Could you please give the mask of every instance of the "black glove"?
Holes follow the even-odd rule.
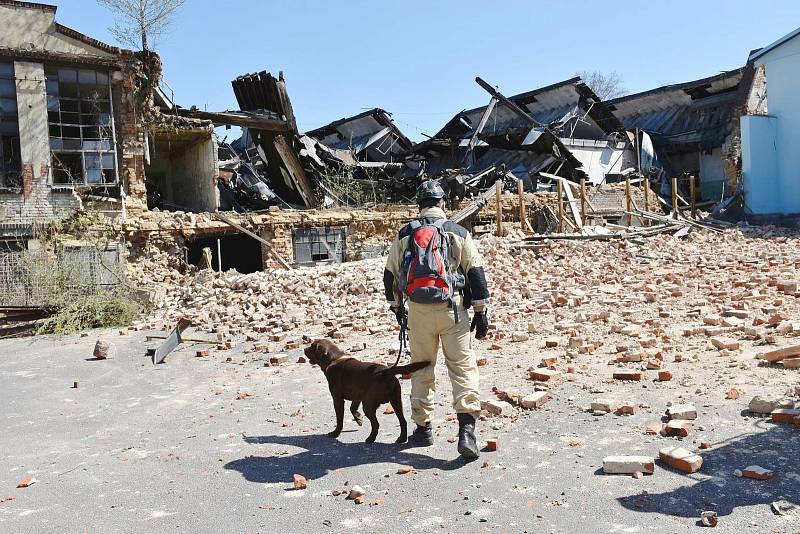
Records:
[[[407,311],[404,305],[400,305],[395,307],[391,307],[390,309],[395,315],[399,326],[403,327],[406,322],[407,315]]]
[[[473,319],[471,323],[470,331],[476,331],[475,338],[478,339],[483,339],[487,336],[488,330],[488,321],[486,311],[479,312],[475,312]]]

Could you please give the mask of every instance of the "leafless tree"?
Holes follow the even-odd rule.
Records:
[[[166,33],[175,15],[185,2],[185,0],[97,0],[99,4],[106,6],[115,14],[116,20],[114,26],[108,29],[120,43],[134,47],[141,45],[142,50],[148,51],[155,42]]]
[[[585,71],[578,74],[589,87],[603,100],[608,100],[620,97],[627,94],[627,90],[624,88],[622,76],[617,71],[605,72],[596,70],[591,72]]]

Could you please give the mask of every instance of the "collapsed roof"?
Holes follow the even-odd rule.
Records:
[[[359,161],[386,162],[392,161],[412,148],[413,144],[400,130],[391,119],[391,113],[379,108],[373,108],[357,115],[335,121],[325,126],[306,132],[306,135],[315,139],[329,148],[340,150],[351,150]]]
[[[608,101],[608,106],[626,129],[638,128],[653,135],[656,146],[697,144],[701,150],[720,146],[731,132],[731,120],[734,116],[737,93],[745,68],[740,68],[706,78],[678,84],[669,85]]]

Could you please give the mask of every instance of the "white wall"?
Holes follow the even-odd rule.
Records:
[[[617,148],[610,143],[562,139],[570,151],[583,165],[581,170],[587,173],[590,184],[602,184],[606,174],[617,174],[629,167],[636,168],[635,152],[629,149]]]
[[[112,54],[106,52],[90,46],[56,31],[54,21],[55,13],[38,8],[25,8],[0,5],[0,48],[20,48],[32,51],[45,51],[62,54],[78,56],[112,58]]]
[[[767,80],[768,107],[770,116],[774,118],[774,147],[755,137],[773,127],[771,120],[768,126],[754,116],[748,121],[749,147],[743,147],[743,173],[745,181],[745,206],[751,213],[788,214],[800,214],[800,106],[796,103],[800,89],[800,37],[795,37],[772,50],[756,60],[756,66],[764,65]],[[770,187],[779,193],[774,196],[755,192],[756,187]],[[774,166],[765,162],[771,157],[776,160]],[[744,146],[745,125],[742,129]]]

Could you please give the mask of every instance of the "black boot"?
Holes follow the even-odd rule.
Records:
[[[410,443],[416,446],[433,446],[433,440],[432,427],[430,421],[423,426],[417,425],[409,440]]]
[[[457,414],[459,424],[458,447],[459,454],[464,458],[468,460],[478,459],[479,455],[475,435],[475,419],[471,414],[464,413]]]

